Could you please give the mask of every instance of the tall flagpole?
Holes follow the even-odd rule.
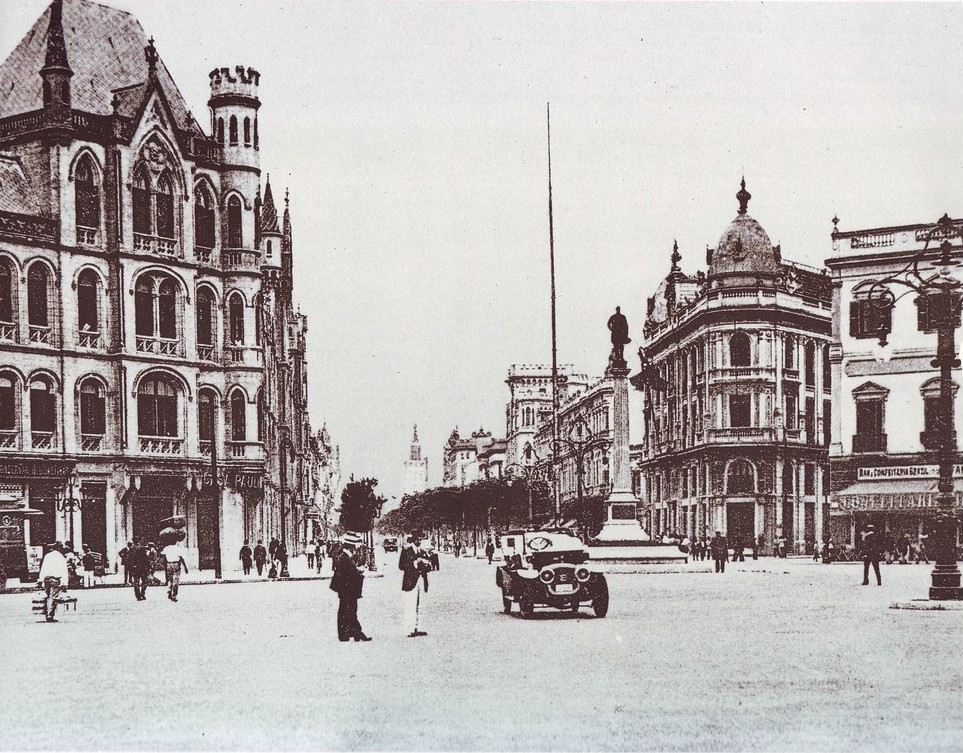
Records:
[[[551,164],[550,102],[546,104],[547,119],[548,167],[548,197],[550,248],[551,302],[552,369],[552,425],[553,433],[552,456],[552,477],[553,495],[556,523],[560,523],[560,499],[557,472],[559,437],[558,412],[559,406],[557,349],[555,269],[552,191]]]

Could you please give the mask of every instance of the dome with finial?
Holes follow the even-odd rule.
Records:
[[[736,195],[739,205],[737,217],[732,221],[720,239],[716,249],[711,252],[709,275],[740,273],[777,273],[778,263],[773,245],[768,235],[762,226],[748,214],[747,209],[751,195],[746,189],[746,184],[743,177],[740,190]]]

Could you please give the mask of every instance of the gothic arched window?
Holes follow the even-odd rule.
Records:
[[[231,437],[232,441],[246,441],[246,399],[242,390],[236,389],[232,394],[230,402],[231,404]]]
[[[244,117],[243,124],[244,142],[246,146],[250,146],[251,142],[251,122],[249,117]]]
[[[10,262],[4,258],[0,258],[0,324],[12,324],[14,321],[14,303],[16,299],[14,291],[14,283],[16,279],[16,273],[12,272]]]
[[[103,436],[105,432],[106,405],[104,388],[98,380],[91,378],[87,378],[80,384],[80,424],[82,436]]]
[[[100,193],[97,183],[97,172],[89,155],[85,155],[77,164],[74,177],[76,222],[78,243],[93,243],[96,239],[96,231],[100,226]]]
[[[243,344],[244,340],[244,304],[243,299],[240,294],[235,292],[229,297],[228,304],[229,327],[230,341],[234,344]]]
[[[132,190],[133,230],[135,234],[151,235],[153,226],[151,206],[151,199],[150,182],[145,170],[141,169],[137,172]]]
[[[241,248],[243,243],[242,238],[242,209],[240,199],[236,196],[231,196],[228,202],[228,215],[227,219],[228,229],[228,246],[231,248]]]
[[[15,447],[16,443],[14,433],[18,430],[19,420],[17,379],[8,374],[0,374],[0,432],[4,432],[5,436],[0,434],[0,447]]]
[[[216,136],[218,144],[223,147],[224,145],[224,123],[223,118],[218,118],[216,128]]]
[[[161,282],[159,288],[158,305],[159,335],[163,338],[173,339],[177,337],[177,295],[174,281],[169,278],[165,278]]]
[[[39,331],[31,331],[31,341],[49,342],[49,338],[43,337],[43,331],[49,331],[50,325],[49,307],[50,284],[48,268],[44,264],[37,262],[30,267],[28,274],[27,296],[28,300],[28,324],[32,327],[39,328]]]
[[[172,184],[169,176],[166,172],[159,179],[157,185],[157,193],[155,194],[157,235],[162,238],[171,239],[175,238],[174,217],[174,200]]]
[[[214,346],[214,301],[211,293],[207,288],[202,288],[197,292],[196,301],[196,314],[197,340],[199,345]]]
[[[31,381],[30,386],[31,432],[51,435],[55,432],[57,423],[56,416],[57,405],[55,389],[50,379],[46,377],[37,377]],[[35,439],[34,446],[38,443]]]
[[[256,396],[257,418],[257,441],[263,441],[264,437],[265,410],[263,390],[259,389]]]
[[[215,245],[215,218],[214,201],[206,187],[198,186],[194,191],[195,204],[194,208],[195,226],[195,246],[207,249],[213,249]]]
[[[217,399],[216,395],[211,389],[203,389],[199,391],[198,419],[199,439],[203,442],[212,442],[214,438],[214,433]]]
[[[162,338],[169,342],[151,344],[145,341],[138,343],[138,349],[142,352],[152,352],[170,355],[178,355],[182,354],[178,345],[179,331],[179,307],[178,286],[174,279],[162,274],[149,274],[140,276],[135,289],[135,328],[138,338]]]
[[[99,305],[99,279],[93,270],[87,269],[80,274],[77,285],[78,325],[80,335],[100,332]]]
[[[262,299],[260,295],[255,297],[254,305],[255,321],[255,331],[254,333],[256,345],[261,345],[262,341],[262,335],[261,331],[263,323],[261,307]]]
[[[730,463],[727,476],[727,493],[730,495],[740,495],[753,494],[755,490],[754,474],[752,465],[747,460],[735,460]]]
[[[178,390],[169,378],[159,375],[146,377],[138,387],[138,435],[145,437],[178,437]]]
[[[230,145],[238,145],[238,122],[236,116],[232,115],[229,121],[229,141]]]

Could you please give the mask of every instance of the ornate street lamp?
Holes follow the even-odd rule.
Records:
[[[952,370],[962,365],[955,352],[955,331],[960,325],[961,298],[963,283],[951,274],[952,268],[960,265],[960,258],[953,258],[954,248],[949,239],[954,236],[963,236],[963,228],[945,214],[927,234],[924,248],[914,255],[902,270],[884,279],[874,282],[870,289],[870,301],[879,313],[890,313],[897,298],[888,288],[892,285],[899,285],[918,295],[917,305],[924,308],[921,312],[928,320],[929,328],[937,330],[937,353],[930,365],[940,369],[940,391],[938,401],[939,430],[936,437],[939,474],[937,501],[938,509],[930,541],[935,551],[935,562],[929,594],[931,600],[963,600],[956,544],[958,521],[955,509],[953,470],[957,452],[954,412]],[[879,345],[885,347],[890,329],[888,317],[883,317],[879,330]],[[934,264],[936,271],[919,268],[925,260]],[[940,240],[939,253],[936,257],[930,244]]]
[[[606,450],[611,444],[611,440],[594,432],[581,415],[573,423],[567,436],[560,436],[553,441],[553,453],[558,458],[562,457],[559,448],[564,446],[575,461],[577,482],[577,509],[576,522],[579,528],[583,528],[583,498],[585,463],[585,458],[587,454],[599,449]]]
[[[74,488],[80,484],[76,475],[71,475],[68,480],[67,485],[67,490],[62,498],[57,501],[57,509],[64,513],[68,521],[69,539],[71,546],[76,546],[76,542],[74,542],[74,512],[82,509],[82,500],[74,496]]]

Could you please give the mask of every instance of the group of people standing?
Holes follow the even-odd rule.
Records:
[[[118,553],[123,565],[125,584],[132,584],[136,600],[141,601],[146,599],[147,586],[150,585],[159,560],[165,571],[165,583],[168,588],[168,598],[175,603],[178,599],[180,575],[188,572],[184,548],[177,543],[171,542],[158,551],[152,541],[145,545],[139,537],[136,538]]]
[[[357,613],[358,603],[363,593],[365,561],[361,536],[353,532],[347,532],[340,540],[339,552],[334,559],[334,569],[330,589],[338,594],[337,633],[340,642],[373,640],[363,632]],[[422,546],[423,536],[418,532],[408,537],[400,553],[398,566],[402,573],[401,589],[404,596],[405,623],[408,637],[420,637],[428,635],[423,629],[426,608],[426,601],[429,585],[428,574],[434,569],[429,550]]]

